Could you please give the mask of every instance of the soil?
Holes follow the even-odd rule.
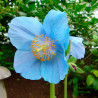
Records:
[[[12,70],[12,75],[11,77],[4,80],[7,93],[8,97],[9,98],[50,98],[49,93],[50,95],[50,90],[49,92],[50,87],[49,83],[43,80],[44,79],[39,80],[35,80],[31,81],[33,80],[28,80],[21,77],[20,74],[18,74],[13,71]],[[63,85],[63,81],[60,82],[60,83],[56,85],[56,97],[59,98],[64,98],[63,94],[64,94],[63,90],[64,92]],[[68,98],[72,98],[72,86],[68,86]],[[80,96],[77,98],[96,98],[98,97],[92,96],[88,95],[90,96]]]

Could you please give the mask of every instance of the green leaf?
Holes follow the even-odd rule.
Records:
[[[98,59],[96,59],[95,62],[98,62]]]
[[[93,86],[94,90],[98,90],[98,79],[95,79],[93,83]]]
[[[91,49],[90,48],[91,53],[96,56],[98,56],[98,50],[95,48]]]
[[[91,71],[91,67],[89,66],[84,66],[83,69],[85,72],[90,72]]]
[[[77,98],[78,94],[78,77],[75,77],[73,80],[73,98]]]
[[[84,4],[77,4],[76,6],[76,10],[77,12],[81,11],[86,7],[86,3]]]
[[[29,2],[29,0],[24,0],[24,2],[25,4]]]
[[[5,0],[7,4],[8,1],[9,0]]]
[[[19,7],[23,9],[22,10],[26,12],[28,8],[25,6],[27,5],[25,5],[21,3],[20,2]]]
[[[91,6],[95,4],[97,1],[98,0],[92,0]]]
[[[84,44],[86,45],[90,45],[90,42],[89,41],[85,41]]]
[[[86,7],[85,10],[89,13],[91,11],[91,7]]]
[[[71,85],[73,81],[73,79],[71,79],[68,83],[68,85]]]
[[[93,1],[91,0],[83,0],[90,3],[91,2]]]
[[[86,81],[87,85],[89,86],[93,83],[95,79],[93,75],[88,75]]]
[[[12,67],[8,67],[8,69],[13,70],[15,69]]]
[[[98,3],[97,3],[93,5],[91,10],[94,11],[97,7],[98,9]]]
[[[3,52],[0,52],[0,56],[3,55]]]
[[[95,17],[91,19],[91,23],[93,24],[98,23],[96,22],[98,21]],[[94,35],[96,35],[95,33]]]
[[[69,40],[69,44],[67,50],[65,52],[65,56],[67,56],[69,54],[70,50],[71,42]]]
[[[69,62],[76,63],[77,59],[72,56],[71,56],[68,61]]]
[[[98,40],[98,37],[95,33],[93,36],[94,43],[95,41],[97,44]]]
[[[98,76],[98,70],[94,69],[91,71],[97,78]]]
[[[33,2],[29,4],[29,10],[30,12],[34,10],[35,8],[35,3]]]
[[[80,62],[81,65],[85,64],[85,63],[82,59]]]
[[[77,69],[76,73],[84,73],[84,72],[81,68],[77,67]]]
[[[78,83],[78,78],[76,76],[73,80],[73,83],[76,84]]]

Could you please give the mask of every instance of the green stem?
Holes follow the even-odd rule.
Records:
[[[64,86],[64,98],[67,98],[67,75],[65,75]]]
[[[50,84],[50,98],[55,98],[55,84],[51,83]]]

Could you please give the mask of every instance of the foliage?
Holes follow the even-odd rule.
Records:
[[[76,2],[76,0],[40,0],[42,1],[36,0],[0,0],[0,66],[5,66],[13,70],[13,58],[15,50],[10,43],[8,37],[7,38],[8,27],[8,23],[10,23],[11,19],[12,19],[17,16],[23,16],[34,17],[38,18],[41,22],[43,21],[45,16],[51,8],[52,9],[58,10],[65,11],[67,14],[70,30],[70,34],[74,36],[81,36],[84,40],[83,42],[85,46],[86,50],[86,54],[84,59],[80,61],[81,60],[77,61],[75,58],[71,57],[70,57],[69,61],[69,65],[72,64],[78,68],[78,73],[74,71],[73,74],[70,69],[69,74],[72,74],[72,79],[69,80],[69,86],[72,82],[73,84],[73,97],[76,98],[78,95],[78,93],[82,93],[83,94],[92,92],[88,89],[94,89],[95,91],[98,90],[98,71],[97,67],[98,59],[98,33],[97,35],[98,30],[97,23],[98,23],[98,19],[94,17],[93,16],[93,12],[98,6],[97,7],[98,3],[97,0],[79,0],[79,2]],[[86,90],[88,91],[84,93],[83,90],[87,89]],[[79,82],[80,81],[82,81],[82,83],[80,86]],[[80,69],[80,67],[82,68],[84,69]]]

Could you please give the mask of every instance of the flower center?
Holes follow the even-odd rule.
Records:
[[[52,59],[54,55],[55,57],[56,53],[55,55],[56,51],[56,44],[55,46],[54,41],[47,37],[45,36],[47,35],[42,34],[40,35],[39,35],[33,38],[31,45],[31,51],[36,58],[42,61],[44,61]]]

